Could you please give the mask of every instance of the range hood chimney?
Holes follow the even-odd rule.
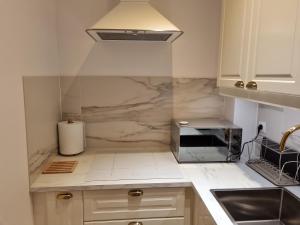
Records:
[[[148,0],[121,0],[119,4],[114,8],[98,22],[92,27],[85,31],[96,41],[111,40],[146,41],[157,41],[172,42],[178,38],[183,32],[151,6]]]

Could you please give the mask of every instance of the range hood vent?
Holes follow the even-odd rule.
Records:
[[[145,41],[166,41],[173,35],[170,33],[160,33],[162,32],[157,33],[153,33],[141,31],[137,32],[131,31],[120,32],[122,31],[112,32],[103,32],[99,31],[97,33],[102,40],[126,40]]]
[[[183,32],[163,16],[149,4],[147,0],[121,0],[119,4],[113,9],[97,23],[92,27],[85,31],[96,41],[108,41],[106,40],[114,41],[118,40],[139,41],[153,41],[172,42],[178,38]]]

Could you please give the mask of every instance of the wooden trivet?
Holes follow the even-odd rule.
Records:
[[[65,173],[72,173],[75,169],[78,163],[78,161],[56,161],[52,162],[47,165],[46,166],[42,173],[44,174],[48,174]]]

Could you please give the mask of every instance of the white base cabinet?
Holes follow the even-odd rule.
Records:
[[[185,215],[186,211],[185,198],[185,188],[148,188],[144,189],[130,189],[108,190],[87,191],[59,192],[33,193],[33,204],[35,225],[100,225],[104,224],[111,225],[190,225],[185,223]]]
[[[110,221],[90,222],[87,222],[83,224],[85,225],[184,225],[184,218],[167,218],[161,219],[163,218],[159,218],[155,219],[150,219],[132,220],[128,220]]]
[[[82,191],[76,191],[68,193],[62,192],[57,192],[35,193],[33,195],[33,209],[35,225],[83,225],[83,210]]]
[[[194,201],[194,207],[193,205],[194,210],[193,221],[193,225],[216,225],[216,224],[213,219],[206,207],[202,200],[196,195],[195,194]]]
[[[88,191],[58,192],[33,193],[32,196],[35,225],[215,225],[214,221],[207,209],[205,205],[199,197],[191,188],[148,188],[144,189],[129,189]]]

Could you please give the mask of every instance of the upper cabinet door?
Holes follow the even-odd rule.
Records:
[[[252,29],[250,60],[249,64],[250,68],[247,82],[251,80],[257,82],[257,89],[265,91],[293,94],[300,94],[300,21],[299,0],[254,0],[253,31]]]
[[[220,63],[218,85],[224,87],[234,87],[237,81],[244,81],[247,71],[247,66],[248,55],[250,20],[251,15],[252,11],[252,0],[223,0],[222,17],[221,34]]]

